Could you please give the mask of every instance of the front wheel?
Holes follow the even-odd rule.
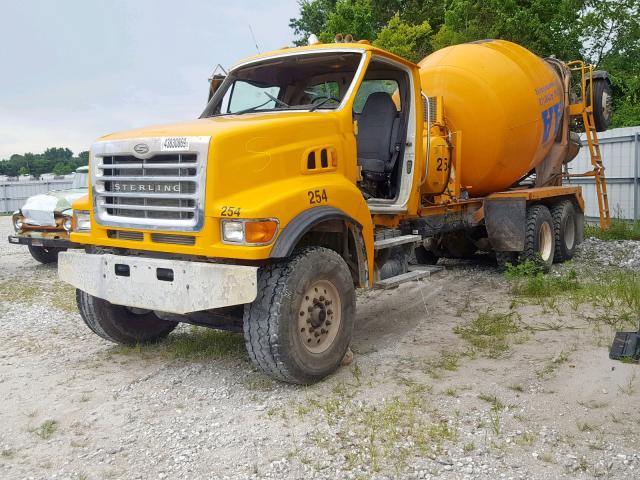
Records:
[[[330,374],[338,368],[350,344],[355,320],[355,287],[347,264],[336,252],[322,247],[308,247],[298,252],[289,260],[262,268],[259,272],[258,283],[258,295],[254,302],[245,306],[244,319],[244,333],[246,346],[251,359],[262,371],[276,379],[290,383],[309,384],[320,380]]]
[[[102,299],[93,296],[77,288],[76,293],[77,305],[81,316],[86,325],[95,333],[106,340],[120,344],[130,345],[150,343],[163,339],[177,327],[176,322],[162,320],[150,311],[131,308],[112,304]]]
[[[67,249],[51,247],[47,248],[43,247],[29,245],[28,249],[32,257],[39,262],[43,264],[48,264],[57,262],[58,258],[58,253]]]

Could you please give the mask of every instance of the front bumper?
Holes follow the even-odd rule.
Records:
[[[58,273],[60,279],[94,296],[108,301],[113,304],[179,314],[243,304],[252,302],[257,297],[257,273],[258,267],[200,262],[136,257],[107,254],[97,255],[78,252],[62,252],[58,258]]]
[[[82,246],[65,239],[57,239],[42,237],[14,235],[9,235],[8,238],[9,243],[16,244],[36,246],[48,248],[81,248]]]

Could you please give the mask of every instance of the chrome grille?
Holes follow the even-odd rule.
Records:
[[[195,245],[195,237],[187,235],[161,234],[151,233],[151,238],[153,242],[160,243],[182,245]]]
[[[109,238],[137,241],[143,241],[143,233],[141,232],[134,231],[112,230],[108,230],[107,234]]]
[[[161,151],[166,139],[159,138],[114,142],[101,142],[95,145],[93,153],[94,203],[97,222],[105,225],[164,230],[195,231],[201,229],[204,216],[203,212],[206,168],[209,137],[184,137],[187,145],[185,152]],[[141,144],[149,150],[143,154],[135,154]]]

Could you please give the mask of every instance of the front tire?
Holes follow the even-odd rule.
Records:
[[[28,249],[32,257],[39,262],[43,264],[48,264],[57,262],[58,258],[58,253],[67,249],[62,248],[58,248],[52,247],[48,248],[36,246],[28,245]]]
[[[162,320],[150,311],[143,311],[139,313],[134,309],[112,304],[102,299],[93,296],[77,288],[76,293],[76,300],[81,317],[87,326],[96,334],[106,340],[119,344],[130,345],[152,343],[164,338],[175,329],[178,323]]]
[[[254,302],[245,306],[244,319],[244,333],[246,346],[253,363],[265,373],[278,380],[300,384],[310,384],[323,379],[338,368],[350,344],[355,320],[355,287],[347,264],[336,252],[322,247],[307,247],[285,262],[274,264],[260,269],[258,279],[258,295]]]
[[[435,265],[438,261],[438,257],[432,251],[428,250],[422,245],[414,248],[414,253],[417,263],[421,265]]]

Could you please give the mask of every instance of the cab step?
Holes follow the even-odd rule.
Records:
[[[444,267],[435,265],[410,265],[409,264],[408,269],[410,272],[415,271],[425,271],[429,273],[429,275],[439,272],[444,270]]]
[[[410,243],[419,243],[423,238],[419,235],[403,235],[400,236],[382,239],[374,242],[374,250],[380,250],[394,247]]]
[[[395,288],[404,283],[422,279],[428,277],[432,274],[443,269],[442,267],[428,266],[424,266],[423,268],[417,269],[413,269],[408,272],[381,280],[374,283],[374,289],[390,289]]]

